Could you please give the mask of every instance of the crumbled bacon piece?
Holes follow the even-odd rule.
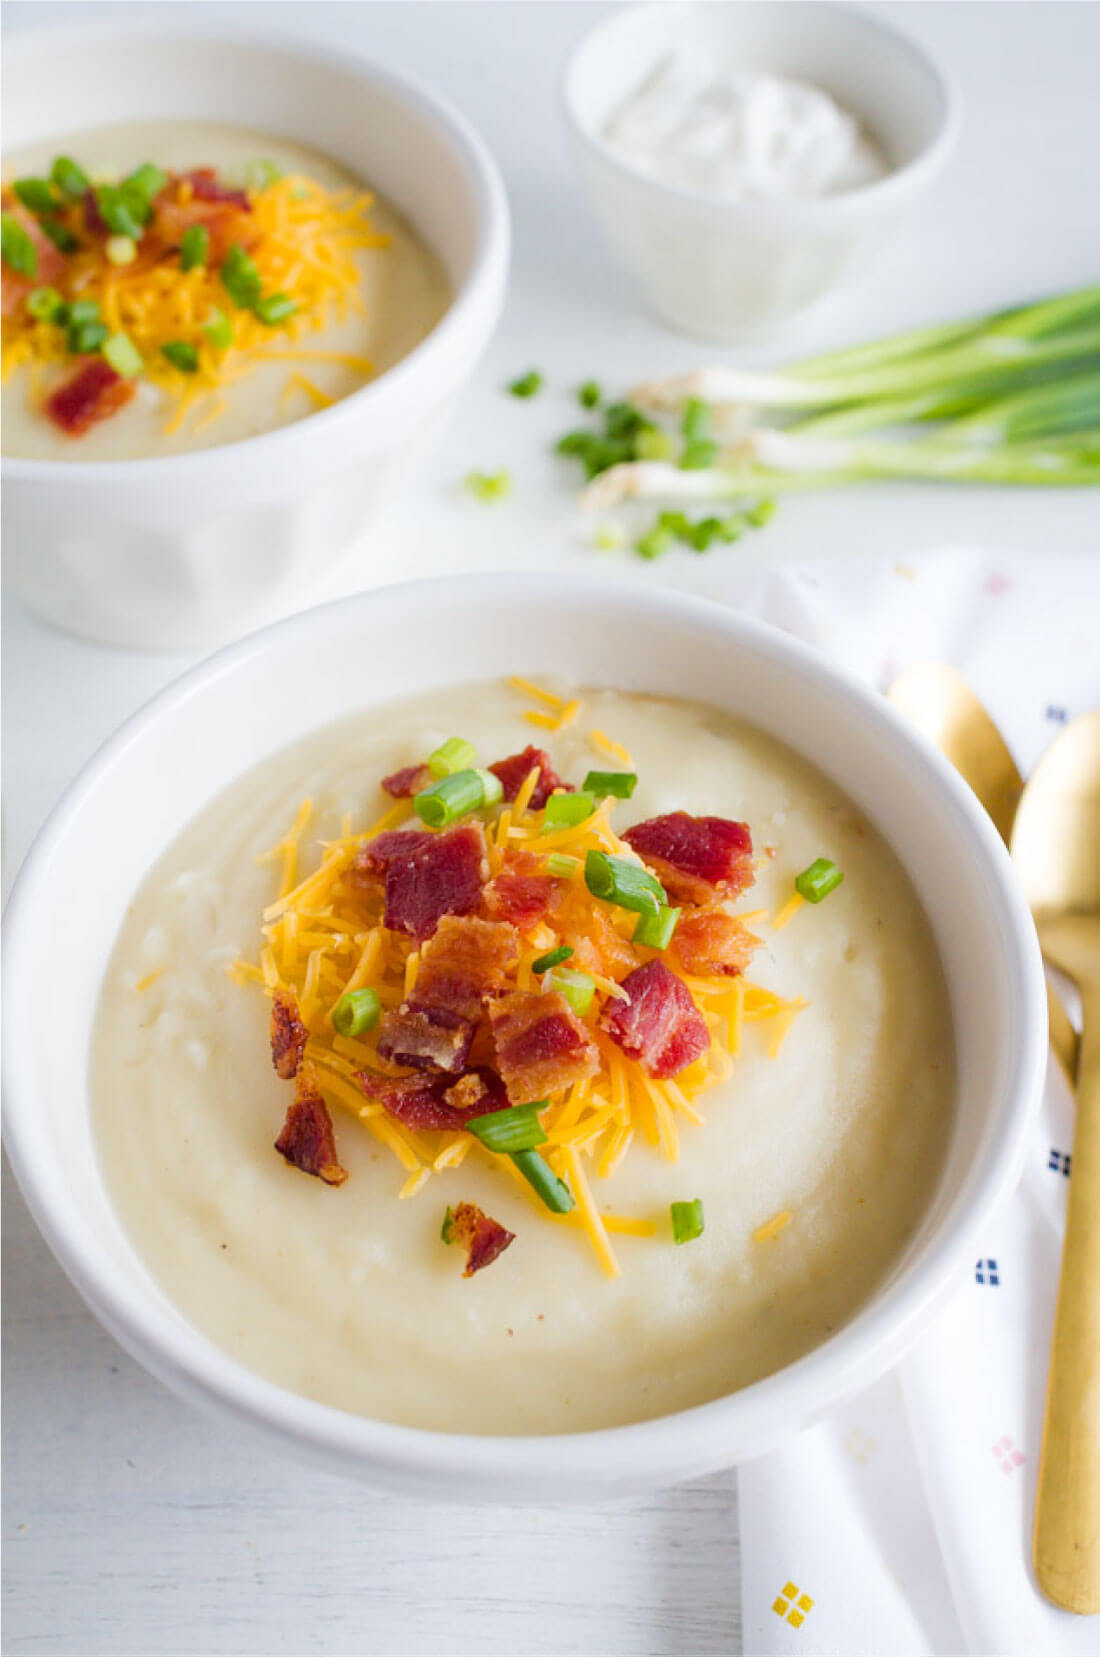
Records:
[[[499,1069],[513,1103],[520,1104],[539,1100],[591,1075],[599,1067],[599,1055],[584,1026],[563,996],[557,993],[512,992],[489,1004],[489,1016]]]
[[[685,983],[657,958],[629,974],[619,987],[630,997],[629,1001],[616,1000],[607,1004],[600,1022],[609,1035],[654,1078],[667,1078],[678,1074],[709,1048],[710,1040],[706,1025]]]
[[[152,229],[157,242],[167,249],[179,248],[186,230],[200,225],[209,235],[207,262],[212,268],[221,265],[234,242],[246,248],[254,245],[258,237],[252,217],[252,208],[246,192],[221,185],[212,169],[197,169],[170,181],[156,199]]]
[[[354,867],[359,877],[384,876],[385,885],[385,926],[421,939],[431,937],[444,914],[467,915],[477,908],[488,872],[484,830],[480,822],[468,822],[438,834],[416,831],[392,831],[378,836],[359,852]]]
[[[281,988],[276,990],[272,1003],[270,1023],[270,1039],[273,1065],[278,1075],[285,1080],[294,1079],[301,1067],[308,1035],[307,1029],[300,1018],[298,1005],[294,993]]]
[[[747,930],[741,920],[717,908],[689,910],[682,915],[673,937],[672,950],[683,969],[690,974],[702,976],[737,976],[745,971],[760,940]]]
[[[585,971],[616,978],[640,965],[640,956],[627,939],[617,930],[607,909],[600,905],[592,905],[585,913],[584,924],[585,932],[574,939],[574,960],[569,964]]]
[[[394,799],[410,798],[432,784],[432,775],[426,763],[405,767],[382,779],[381,788]]]
[[[516,966],[519,956],[518,938],[514,925],[467,916],[443,915],[432,938],[423,948],[415,989],[415,1002],[449,1009],[471,1020],[477,1019],[485,1001],[503,990],[508,974]]]
[[[448,1210],[444,1231],[445,1240],[449,1243],[459,1243],[467,1248],[467,1263],[462,1276],[469,1277],[493,1262],[514,1240],[514,1235],[472,1203],[460,1203],[453,1210]]]
[[[124,379],[102,358],[91,358],[49,396],[45,406],[47,415],[66,434],[74,437],[82,435],[94,424],[111,416],[132,399],[136,389],[132,380]]]
[[[466,1067],[474,1032],[474,1022],[449,1009],[407,1001],[383,1014],[377,1048],[383,1058],[415,1069],[438,1070],[454,1076]]]
[[[528,853],[517,851],[506,853],[501,872],[484,888],[484,905],[487,913],[495,919],[507,922],[524,932],[548,915],[559,887],[555,878],[539,872],[540,862]]]
[[[531,745],[519,753],[492,765],[488,768],[502,783],[505,801],[512,802],[532,770],[538,767],[540,774],[529,801],[530,807],[535,810],[542,809],[550,795],[557,790],[573,792],[573,785],[566,783],[557,775],[546,751]]]
[[[490,1069],[479,1067],[464,1074],[457,1082],[447,1075],[420,1075],[398,1078],[386,1078],[369,1071],[357,1072],[356,1079],[368,1100],[381,1104],[387,1113],[411,1129],[461,1131],[473,1118],[509,1107],[509,1101],[500,1077]]]
[[[332,1123],[325,1101],[308,1069],[303,1069],[298,1073],[296,1098],[288,1109],[283,1127],[274,1147],[291,1165],[334,1186],[342,1184],[349,1176],[338,1160]]]
[[[718,817],[695,817],[680,811],[646,820],[625,831],[623,838],[659,878],[673,902],[709,903],[718,893],[731,898],[750,886],[754,877],[751,834],[746,824]]]
[[[219,202],[231,204],[246,212],[253,210],[246,190],[225,185],[220,182],[214,168],[194,168],[181,176],[179,182],[190,185],[194,198],[207,202]]]

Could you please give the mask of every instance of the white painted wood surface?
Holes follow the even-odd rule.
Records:
[[[708,1657],[741,1649],[735,1480],[731,1474],[626,1507],[567,1510],[463,1509],[402,1502],[294,1466],[196,1415],[146,1376],[95,1323],[55,1266],[4,1171],[4,1651],[7,1657],[435,1657]],[[218,4],[210,12],[355,43],[445,92],[475,120],[502,163],[515,217],[516,249],[509,305],[496,341],[454,425],[411,494],[351,557],[334,591],[453,568],[591,563],[568,521],[569,481],[547,448],[577,413],[568,388],[595,374],[611,388],[700,360],[700,350],[647,320],[598,238],[573,185],[556,103],[557,74],[572,44],[604,7],[557,4],[282,4]],[[877,6],[924,41],[956,74],[968,107],[964,140],[926,215],[865,282],[800,322],[781,345],[789,355],[1095,278],[1095,6],[993,3]],[[978,489],[956,493],[899,485],[789,501],[767,532],[724,557],[684,554],[647,567],[625,558],[601,561],[601,571],[734,598],[762,563],[829,553],[897,557],[951,540],[1035,550],[1055,531],[1064,551],[1094,545],[1095,500]],[[4,843],[10,871],[72,774],[126,715],[188,662],[106,651],[48,632],[11,603],[4,613]],[[458,498],[455,485],[469,467],[512,468],[516,494],[498,509],[479,509]],[[135,13],[135,6],[8,3],[6,30],[93,13]],[[501,396],[500,385],[532,364],[548,374],[549,390],[526,406]],[[196,3],[141,8],[196,19]],[[776,360],[764,350],[742,353],[747,362]]]

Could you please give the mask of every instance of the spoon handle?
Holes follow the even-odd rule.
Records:
[[[1078,1087],[1077,1115],[1068,1198],[1067,1221],[1048,1386],[1036,1508],[1034,1551],[1036,1574],[1044,1595],[1062,1608],[1079,1613],[1100,1613],[1100,984],[1083,985],[1083,1028]]]

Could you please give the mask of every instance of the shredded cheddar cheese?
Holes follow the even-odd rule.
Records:
[[[756,1243],[762,1243],[773,1239],[785,1228],[792,1218],[790,1210],[783,1210],[755,1229],[752,1234],[752,1240]]]
[[[773,930],[780,930],[786,926],[804,904],[805,900],[800,893],[795,892],[777,913],[772,923]]]

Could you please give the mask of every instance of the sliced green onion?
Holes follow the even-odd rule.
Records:
[[[574,953],[573,947],[563,944],[540,956],[532,962],[531,969],[534,974],[539,975],[571,958]]]
[[[486,503],[506,497],[511,493],[512,483],[510,474],[505,470],[493,474],[475,470],[467,473],[464,482],[464,488],[478,500]]]
[[[69,325],[67,345],[69,352],[74,355],[91,354],[98,351],[109,336],[110,331],[106,325],[96,320]]]
[[[130,236],[110,236],[105,243],[105,251],[108,261],[115,266],[124,266],[134,262],[137,256],[138,249],[137,244]]]
[[[66,320],[73,325],[77,325],[101,320],[98,301],[93,300],[75,300],[67,308]]]
[[[142,197],[134,191],[127,197],[120,186],[103,185],[95,188],[94,195],[99,215],[111,233],[140,241],[146,220],[142,213]]]
[[[548,1099],[535,1103],[510,1107],[470,1119],[466,1128],[489,1150],[502,1155],[528,1151],[546,1142],[547,1136],[538,1118],[538,1112],[546,1107]]]
[[[705,1225],[702,1200],[697,1198],[691,1201],[674,1202],[670,1204],[670,1216],[674,1243],[681,1244],[695,1240],[704,1233]]]
[[[630,772],[614,772],[595,770],[590,770],[585,777],[583,785],[584,790],[598,797],[631,798],[636,787],[638,779],[637,774]]]
[[[588,889],[595,896],[615,903],[628,910],[657,917],[661,909],[667,902],[667,894],[658,880],[641,865],[626,858],[613,856],[591,849],[585,859],[585,878]]]
[[[748,523],[754,527],[763,527],[772,517],[776,509],[776,503],[774,499],[766,498],[757,503],[746,512],[744,516]]]
[[[711,408],[705,401],[697,397],[690,397],[685,405],[681,422],[681,432],[688,443],[710,440]]]
[[[230,248],[220,268],[220,279],[234,304],[243,309],[252,309],[261,298],[262,290],[262,279],[255,263],[240,245],[235,243]]]
[[[39,221],[39,227],[43,233],[60,252],[67,255],[76,251],[81,246],[76,236],[63,224],[55,218],[44,216]]]
[[[18,200],[31,211],[37,214],[55,211],[59,205],[57,193],[53,184],[45,178],[28,177],[14,181],[13,190]]]
[[[629,402],[617,402],[608,406],[605,412],[607,436],[613,438],[628,436],[635,436],[643,430],[650,428],[651,424],[643,413]]]
[[[167,174],[152,163],[144,163],[123,180],[121,188],[129,195],[139,195],[149,202],[164,189],[168,182]]]
[[[671,548],[673,541],[672,532],[658,523],[637,540],[634,549],[638,555],[648,560],[653,560],[661,556]]]
[[[632,942],[659,950],[667,948],[675,931],[682,909],[675,907],[661,906],[657,917],[646,914],[640,915],[632,937]]]
[[[452,1244],[454,1240],[454,1213],[449,1204],[445,1211],[440,1233],[441,1240],[446,1244]]]
[[[561,993],[579,1017],[584,1017],[591,1008],[595,992],[595,982],[591,976],[583,972],[565,967],[553,968],[546,976],[545,981],[548,989]]]
[[[576,873],[580,865],[579,859],[565,854],[553,853],[546,858],[546,869],[548,873],[557,878],[571,879]]]
[[[128,335],[121,331],[110,335],[102,344],[102,354],[105,359],[116,372],[126,378],[136,377],[143,371],[144,361]]]
[[[27,312],[36,320],[47,322],[58,322],[65,319],[66,310],[63,298],[57,290],[51,287],[40,287],[33,290],[28,296],[26,303]]]
[[[543,385],[543,376],[537,370],[531,370],[510,383],[507,389],[512,396],[523,399],[527,399],[536,395]]]
[[[839,886],[843,880],[843,873],[835,863],[825,858],[818,858],[795,878],[795,890],[807,901],[815,904],[820,902]]]
[[[276,326],[297,312],[298,302],[285,293],[278,292],[258,299],[252,307],[257,319],[268,326]]]
[[[180,245],[180,264],[182,270],[187,271],[199,267],[205,267],[208,261],[210,241],[209,231],[203,224],[193,224],[184,231]]]
[[[223,311],[215,307],[211,314],[211,320],[204,325],[203,332],[217,350],[225,351],[233,344],[234,334],[233,324]]]
[[[570,1212],[576,1204],[567,1184],[554,1173],[537,1150],[530,1149],[511,1153],[511,1159],[517,1168],[552,1212],[564,1214]]]
[[[162,355],[178,370],[185,373],[193,373],[197,371],[199,364],[198,348],[191,342],[180,340],[168,342],[162,346]]]
[[[442,828],[481,808],[484,802],[484,783],[480,773],[472,768],[444,776],[428,788],[416,794],[413,799],[414,810],[423,823],[432,828]]]
[[[429,756],[428,767],[433,777],[440,778],[462,770],[472,768],[476,757],[476,749],[472,743],[460,738],[451,738],[446,741]]]
[[[623,529],[618,525],[611,522],[604,522],[597,527],[594,537],[594,544],[598,550],[605,551],[619,550],[625,543],[626,537]]]
[[[716,459],[718,452],[718,445],[711,440],[694,440],[685,444],[679,459],[680,470],[702,470],[710,467]]]
[[[284,176],[279,167],[270,159],[256,159],[248,163],[244,170],[245,183],[247,188],[258,192],[268,188]]]
[[[5,212],[0,215],[0,257],[11,270],[32,278],[37,274],[38,264],[36,249],[29,234],[13,215]]]
[[[660,428],[652,427],[639,432],[635,446],[637,459],[644,461],[665,461],[671,459],[674,452],[674,444],[671,436]]]
[[[483,795],[483,807],[488,807],[499,803],[503,798],[503,785],[500,779],[490,770],[478,768],[476,773],[482,781]]]
[[[578,400],[583,408],[592,409],[599,405],[602,394],[601,389],[598,383],[590,380],[585,382],[578,390]]]
[[[85,171],[71,157],[59,156],[52,163],[51,174],[52,181],[64,195],[73,201],[81,200],[91,186],[91,181]]]
[[[559,828],[576,826],[589,818],[595,810],[596,801],[591,793],[576,791],[553,794],[547,798],[544,810],[543,832],[550,832]]]
[[[343,994],[333,1008],[331,1016],[334,1027],[341,1036],[356,1038],[373,1029],[378,1023],[381,1013],[381,1003],[375,991],[370,988],[361,988]]]
[[[581,430],[577,430],[565,434],[556,442],[556,451],[564,456],[583,457],[598,440],[593,433]]]

